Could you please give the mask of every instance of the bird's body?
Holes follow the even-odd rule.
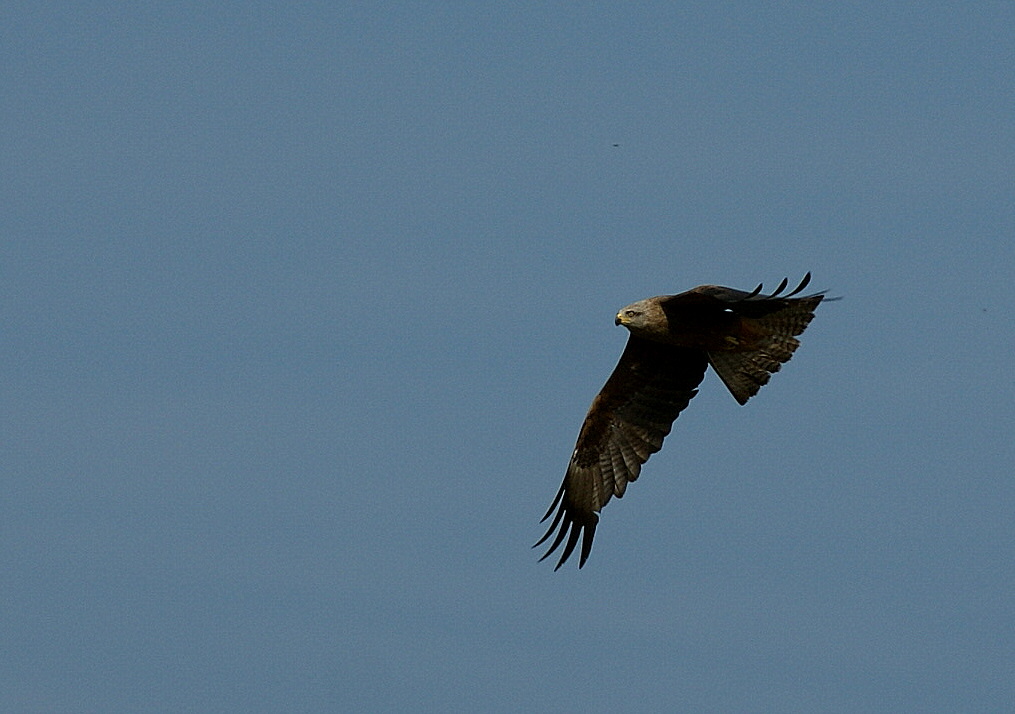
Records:
[[[544,559],[567,539],[557,569],[568,559],[581,537],[580,567],[586,563],[601,509],[613,496],[622,497],[628,483],[637,479],[642,464],[659,449],[676,418],[694,396],[708,366],[712,366],[737,401],[744,405],[790,357],[799,344],[795,336],[804,332],[824,294],[795,297],[809,283],[809,272],[797,288],[780,298],[786,280],[770,295],[761,295],[761,285],[751,293],[707,284],[677,295],[654,297],[634,303],[617,312],[616,324],[627,327],[631,335],[615,370],[594,400],[580,432],[561,488],[543,521],[557,510],[551,525],[537,546],[558,532]]]

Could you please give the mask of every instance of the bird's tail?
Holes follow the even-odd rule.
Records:
[[[794,336],[803,332],[813,317],[815,309],[822,299],[822,294],[809,297],[791,300],[781,300],[786,306],[762,316],[742,319],[744,331],[754,335],[752,349],[741,351],[715,351],[709,353],[709,362],[737,401],[742,405],[770,380],[771,375],[779,370],[782,364],[788,361],[800,343]]]

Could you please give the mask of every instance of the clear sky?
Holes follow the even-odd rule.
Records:
[[[0,9],[3,179],[0,183],[0,435],[0,710],[14,712],[634,711],[891,712],[1011,711],[1015,705],[1015,400],[1011,293],[1015,264],[1015,3],[651,3],[7,2]],[[590,562],[556,571],[532,549],[588,406],[620,355],[627,333],[613,325],[615,310],[635,300],[711,282],[746,289],[805,274],[842,301],[823,304],[792,361],[744,408],[711,376],[625,497],[605,507]]]

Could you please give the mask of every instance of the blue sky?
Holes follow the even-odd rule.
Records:
[[[0,12],[4,179],[0,185],[0,324],[2,427],[0,710],[25,712],[528,711],[1002,711],[1015,703],[1015,464],[1010,289],[1015,263],[1015,7],[1009,3],[513,3],[7,3]],[[822,305],[792,362],[744,408],[710,375],[638,482],[604,510],[593,554],[584,570],[537,562],[538,521],[556,492],[585,410],[615,364],[627,336],[612,320],[623,304],[709,282],[749,289],[806,273],[842,301]]]

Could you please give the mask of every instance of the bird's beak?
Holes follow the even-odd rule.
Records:
[[[621,325],[626,324],[626,320],[621,312],[618,312],[615,318],[615,325]]]

